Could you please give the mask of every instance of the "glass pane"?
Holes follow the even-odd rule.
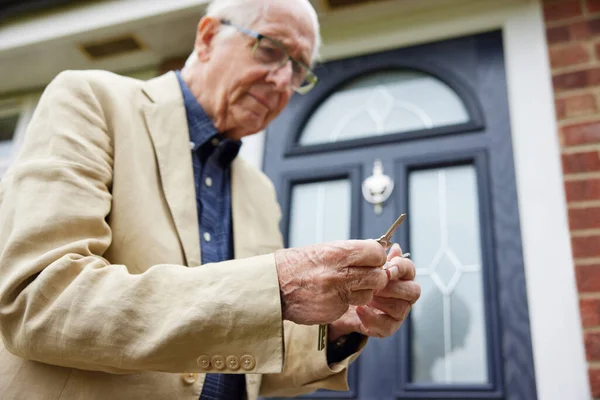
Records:
[[[385,135],[457,124],[467,122],[469,118],[466,108],[457,94],[447,85],[436,78],[423,73],[411,71],[388,71],[374,73],[358,79],[344,86],[326,100],[314,113],[309,120],[298,142],[302,145],[335,142],[379,135]]]
[[[7,115],[9,116],[0,117],[0,157],[9,156],[11,152],[12,146],[12,139],[16,130],[17,122],[18,124],[19,114]]]
[[[412,379],[416,382],[434,382],[433,369],[434,365],[439,359],[443,359],[445,353],[444,346],[444,297],[438,286],[434,284],[431,278],[426,275],[419,275],[416,280],[421,286],[421,296],[416,305],[423,303],[425,307],[415,306],[411,312],[411,320],[419,323],[412,323],[412,330],[413,336],[419,340],[413,340],[412,353]]]
[[[350,238],[351,203],[350,198],[351,185],[348,179],[328,181],[293,185],[292,192],[290,210],[289,245],[292,247],[308,245],[333,240],[345,240]]]
[[[441,383],[480,384],[488,382],[483,286],[481,267],[481,253],[479,237],[479,209],[475,168],[470,165],[412,172],[409,177],[411,256],[417,266],[417,280],[422,286],[422,296],[415,305],[412,315],[413,338],[412,342],[413,362],[412,381],[420,383]]]

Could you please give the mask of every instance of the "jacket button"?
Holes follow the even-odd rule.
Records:
[[[240,367],[240,363],[238,357],[231,355],[232,356],[228,356],[226,360],[227,366],[230,370],[238,370]]]
[[[197,362],[198,365],[202,368],[206,370],[207,370],[210,368],[211,362],[209,357],[205,355],[201,355],[203,356],[198,357]]]
[[[187,384],[192,384],[197,380],[198,376],[198,374],[194,373],[185,373],[183,374],[182,375],[182,380]]]
[[[225,362],[224,357],[219,355],[214,355],[211,360],[211,364],[218,370],[223,370],[225,367]]]
[[[253,369],[255,366],[255,358],[250,355],[245,355],[240,358],[240,362],[243,369],[248,371]]]

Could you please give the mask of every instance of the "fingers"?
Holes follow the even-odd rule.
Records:
[[[354,267],[348,268],[347,273],[352,276],[348,287],[350,290],[371,289],[379,291],[387,286],[388,282],[396,280],[413,280],[416,274],[415,267],[412,260],[396,256],[386,263],[383,269],[375,268]]]
[[[348,304],[358,306],[365,305],[369,303],[373,300],[373,290],[357,290],[359,291],[354,291],[349,294]]]
[[[391,336],[397,331],[401,324],[401,322],[385,314],[381,314],[368,307],[360,306],[362,307],[356,307],[356,313],[361,321],[361,325],[359,328],[364,335],[373,336],[381,338]]]
[[[351,267],[346,271],[351,277],[348,283],[348,288],[353,291],[366,289],[377,290],[383,289],[389,281],[388,277],[391,272],[398,273],[397,271],[386,271],[380,268]]]
[[[419,298],[421,293],[421,289],[420,285],[416,282],[412,281],[398,280],[393,280],[388,283],[385,288],[384,288],[376,292],[376,298],[380,297],[393,299],[404,300],[410,303],[410,304],[414,304]]]
[[[381,311],[397,321],[401,322],[405,320],[412,307],[412,303],[409,301],[400,299],[380,297],[378,296],[372,299],[368,304],[371,307]]]
[[[390,249],[387,256],[387,261],[389,261],[396,257],[400,257],[402,254],[402,250],[398,243],[394,243]]]
[[[399,270],[389,279],[415,280],[416,272],[415,267],[413,261],[408,258],[404,258],[399,256],[397,256],[388,261],[384,266],[384,270],[391,269],[395,266]]]
[[[347,266],[362,267],[381,267],[386,261],[386,253],[382,246],[374,240],[354,240],[346,242],[350,244],[350,250],[347,254],[346,263]]]

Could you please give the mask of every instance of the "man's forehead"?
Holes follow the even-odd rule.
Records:
[[[314,31],[314,25],[305,8],[301,7],[290,7],[291,4],[297,2],[294,0],[288,1],[266,7],[265,12],[262,17],[255,25],[255,29],[261,33],[274,39],[282,43],[289,51],[302,53],[304,57],[309,57],[306,61],[310,61],[316,35]]]

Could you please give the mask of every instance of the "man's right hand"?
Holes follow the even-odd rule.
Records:
[[[383,289],[399,272],[397,267],[393,267],[386,272],[381,267],[385,264],[387,256],[381,245],[374,240],[350,240],[331,242],[304,247],[278,250],[275,254],[283,309],[283,318],[299,324],[309,325],[318,324],[327,324],[337,319],[345,313],[350,305],[365,305],[372,300],[374,291]]]

